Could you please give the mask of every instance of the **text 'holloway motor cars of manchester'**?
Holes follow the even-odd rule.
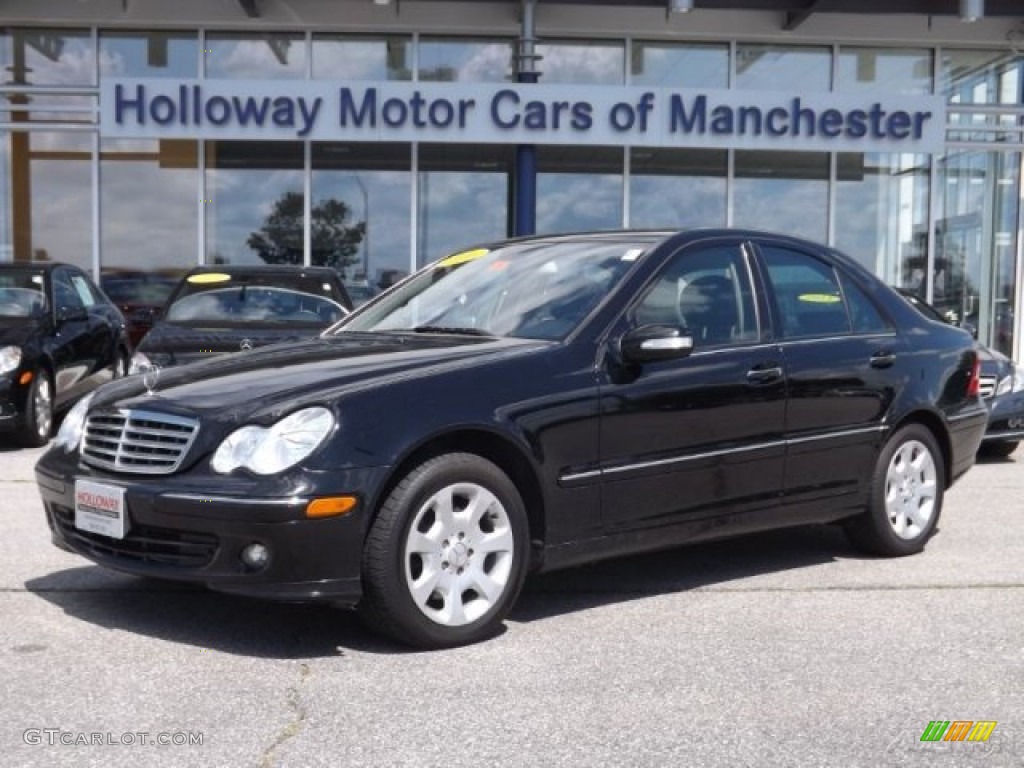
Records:
[[[55,544],[103,565],[131,573],[201,583],[225,592],[287,600],[325,600],[358,608],[371,626],[406,643],[433,649],[478,641],[500,630],[528,573],[780,526],[840,522],[859,547],[892,557],[919,552],[935,529],[946,488],[971,467],[988,418],[978,393],[978,355],[964,330],[930,321],[857,263],[829,248],[779,234],[711,228],[680,232],[610,232],[539,237],[496,243],[448,256],[409,277],[316,338],[163,370],[156,381],[134,376],[108,385],[74,407],[35,472]]]

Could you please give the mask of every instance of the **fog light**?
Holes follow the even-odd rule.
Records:
[[[246,546],[241,553],[241,560],[247,566],[254,569],[260,569],[266,566],[269,560],[269,550],[265,545],[257,543],[253,543]]]

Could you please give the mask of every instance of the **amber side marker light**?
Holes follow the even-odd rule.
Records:
[[[32,381],[33,375],[32,371],[25,371],[19,378],[19,385],[25,385]]]
[[[306,517],[311,518],[321,518],[339,516],[346,514],[354,509],[357,503],[356,497],[352,496],[340,496],[315,499],[308,504],[306,511]]]

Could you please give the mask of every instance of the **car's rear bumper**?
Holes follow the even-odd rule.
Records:
[[[967,408],[948,419],[952,465],[950,469],[950,481],[955,481],[975,464],[977,450],[980,445],[988,424],[989,411],[980,401],[976,407]]]

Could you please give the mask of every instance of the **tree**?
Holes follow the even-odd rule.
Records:
[[[351,214],[351,207],[339,199],[329,198],[311,208],[311,234],[312,260],[314,264],[330,266],[342,272],[357,261],[359,246],[366,234],[366,221],[361,221],[348,225]],[[274,203],[274,207],[259,231],[251,233],[246,242],[249,247],[258,253],[261,259],[268,264],[302,264],[303,250],[303,194],[296,192],[286,192]]]

